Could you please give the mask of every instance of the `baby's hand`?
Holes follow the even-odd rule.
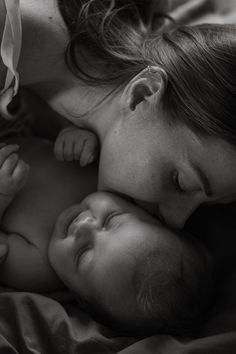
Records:
[[[0,195],[2,196],[11,197],[15,195],[23,186],[26,181],[28,175],[29,167],[24,161],[20,159],[18,153],[19,145],[6,145],[2,142],[0,145]]]
[[[65,128],[61,131],[56,140],[54,147],[54,152],[57,159],[62,161],[66,161],[79,160],[81,167],[91,163],[96,159],[98,152],[98,140],[94,133],[87,130],[82,130],[75,126],[71,125],[71,126]]]

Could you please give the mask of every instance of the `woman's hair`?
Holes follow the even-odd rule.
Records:
[[[66,51],[66,60],[70,70],[88,84],[97,85],[107,85],[118,86],[126,82],[133,77],[148,64],[142,54],[142,49],[139,45],[153,33],[160,33],[163,25],[164,18],[169,16],[162,12],[149,12],[157,0],[67,0],[69,1],[58,0],[58,4],[71,38]],[[101,75],[93,75],[89,72],[84,71],[81,64],[77,59],[77,52],[84,61],[90,64],[90,68],[96,69]]]
[[[155,41],[150,41],[148,45],[153,61],[156,60],[159,65],[166,71],[168,78],[168,82],[163,99],[163,107],[173,121],[182,122],[198,133],[204,135],[222,139],[233,145],[236,145],[236,70],[235,62],[236,60],[236,25],[227,25],[206,24],[195,26],[182,26],[169,33],[163,33],[157,44]]]
[[[198,133],[222,139],[236,146],[236,25],[205,24],[194,26],[178,26],[174,29],[164,31],[163,20],[167,15],[163,13],[157,13],[152,16],[145,15],[144,6],[144,0],[137,1],[127,0],[74,0],[62,1],[58,0],[61,11],[67,25],[71,38],[66,54],[66,59],[69,66],[75,74],[88,84],[95,85],[107,85],[114,89],[125,84],[147,66],[159,66],[166,71],[168,81],[162,102],[164,108],[173,122],[179,122],[185,124]],[[87,73],[77,58],[77,52],[83,53],[83,59],[94,69]]]

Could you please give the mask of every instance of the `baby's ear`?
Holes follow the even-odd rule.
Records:
[[[121,105],[123,109],[127,109],[133,111],[134,111],[137,105],[143,101],[149,101],[155,95],[156,97],[159,96],[161,97],[165,89],[168,80],[166,72],[161,68],[157,66],[149,66],[143,70],[138,74],[129,82],[125,88],[121,98]]]

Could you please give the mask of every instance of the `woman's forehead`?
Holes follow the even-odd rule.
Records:
[[[158,203],[171,202],[177,200],[176,191],[173,186],[172,175],[174,169],[180,170],[184,173],[183,178],[187,184],[192,183],[192,178],[199,180],[202,185],[209,186],[206,190],[212,189],[215,199],[228,197],[227,195],[235,192],[236,168],[236,149],[222,140],[211,137],[203,137],[196,134],[186,126],[178,124],[170,126],[163,122],[164,118],[160,119],[156,116],[152,124],[143,125],[142,129],[135,127],[135,123],[127,123],[106,141],[106,146],[102,150],[99,169],[99,189],[114,191],[129,195],[136,200]],[[191,168],[195,165],[195,169]]]

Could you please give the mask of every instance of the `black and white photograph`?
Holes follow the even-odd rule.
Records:
[[[236,354],[236,0],[0,0],[0,354]]]

